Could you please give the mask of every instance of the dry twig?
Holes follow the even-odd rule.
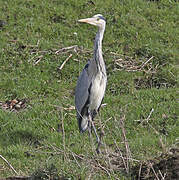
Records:
[[[142,124],[145,120],[148,124],[148,122],[151,116],[154,111],[154,109],[152,108],[147,118],[142,120],[140,124]]]
[[[168,173],[164,173],[164,175],[162,174],[160,170],[159,169],[159,173],[162,178],[161,180],[165,180],[166,174]]]
[[[120,149],[117,145],[116,141],[114,141],[118,151],[119,151],[120,155],[121,158],[124,166],[127,172],[127,166],[125,160],[125,158],[124,158],[122,153]]]
[[[123,69],[129,72],[133,72],[140,71],[147,72],[145,73],[151,72],[152,67],[151,64],[148,63],[155,57],[153,56],[151,57],[141,64],[142,63],[137,62],[134,58],[127,56],[118,54],[113,52],[110,53],[113,54],[116,58],[116,56],[120,57],[120,58],[114,60],[114,64],[117,65],[117,68],[114,69],[118,70]],[[149,64],[148,70],[147,71],[143,68],[147,65]],[[123,58],[124,58],[128,60],[124,60]],[[121,58],[122,55],[124,57],[122,58]]]
[[[75,106],[70,105],[69,107],[65,107],[51,104],[49,104],[59,110],[64,109],[62,110],[70,111],[75,110]]]
[[[35,61],[33,65],[35,66],[36,65],[40,62],[43,57],[43,55],[39,55],[41,56],[38,56],[36,61]]]
[[[68,60],[72,57],[72,55],[71,53],[67,59],[66,57],[66,59],[58,69],[59,70],[61,71],[64,66]]]
[[[108,174],[109,178],[110,176],[110,172],[103,166],[98,162],[98,167],[99,167]]]
[[[139,69],[141,69],[145,67],[149,61],[150,61],[155,57],[153,56],[147,60],[139,66]]]
[[[124,126],[125,115],[122,115],[124,116],[120,118],[120,123],[122,131],[123,139],[125,145],[126,151],[126,158],[127,156],[126,165],[126,172],[129,173],[129,159],[133,159],[130,157],[132,157],[131,154],[128,142],[126,135],[126,132]]]
[[[138,176],[138,180],[140,180],[140,178],[142,167],[142,162],[140,165]]]
[[[149,163],[152,170],[157,180],[160,180],[154,169],[152,164],[150,163],[152,162]]]
[[[73,46],[66,47],[58,50],[54,53],[56,54],[60,54],[58,53],[62,52],[73,49],[76,51],[76,49],[78,46],[77,45],[73,45]]]
[[[12,170],[17,176],[18,174],[17,172],[10,163],[0,154],[0,158],[6,162],[6,163]]]

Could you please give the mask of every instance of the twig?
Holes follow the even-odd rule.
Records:
[[[39,55],[41,56],[38,56],[36,61],[35,61],[33,65],[35,66],[36,65],[40,62],[43,57],[43,55]]]
[[[75,110],[75,106],[71,106],[67,108],[63,108],[63,109],[68,111]]]
[[[104,167],[98,162],[98,166],[107,173],[110,178],[110,174],[106,168]]]
[[[160,170],[159,171],[160,176],[161,174],[162,180],[165,180],[166,173],[165,172],[163,176]]]
[[[154,58],[154,56],[153,56],[147,60],[139,66],[140,69],[144,68],[144,67],[148,62]]]
[[[73,46],[66,47],[58,50],[54,53],[57,54],[61,53],[59,52],[64,52],[64,51],[77,48],[77,45],[73,45]]]
[[[68,111],[75,110],[75,106],[70,105],[69,107],[65,107],[51,104],[49,105],[52,106],[56,108],[57,109],[62,109]]]
[[[151,71],[152,68],[150,64],[150,66],[147,71],[143,68],[155,57],[153,56],[151,57],[144,62],[140,64],[136,61],[135,60],[134,58],[123,55],[120,55],[112,52],[110,53],[116,56],[120,56],[118,57],[124,56],[125,60],[127,58],[128,60],[127,61],[123,60],[123,58],[116,59],[114,60],[115,64],[120,68],[118,69],[119,68],[114,68],[117,70],[121,70],[123,69],[129,72],[131,72],[142,71],[147,73]]]
[[[152,108],[147,118],[142,120],[143,121],[139,124],[141,124],[145,121],[147,121],[147,124],[151,116],[154,111],[154,109]]]
[[[74,153],[72,151],[71,153],[75,161],[79,168],[81,168],[81,167],[76,158]]]
[[[94,159],[94,161],[90,162],[92,163],[89,162],[88,161],[88,165],[89,163],[92,164],[91,165],[94,169],[98,168],[101,169],[105,172],[106,172],[109,177],[111,177],[110,172],[109,171],[111,170],[109,170],[103,166],[99,163],[98,159]],[[95,163],[94,164],[94,162],[95,162]]]
[[[61,71],[64,66],[68,60],[72,57],[72,55],[71,53],[67,59],[66,57],[66,59],[58,69],[59,70]]]
[[[111,120],[113,118],[111,117],[106,120],[105,121],[102,125],[102,127],[104,130],[107,125],[107,122]]]
[[[160,135],[160,133],[148,122],[151,116],[154,111],[154,109],[152,108],[147,118],[142,120],[141,125],[145,120],[149,126],[154,130],[157,135]],[[138,121],[140,120],[135,120]]]
[[[123,164],[127,172],[127,168],[126,163],[123,156],[121,151],[117,145],[116,141],[114,139],[114,142],[120,154],[120,156],[122,159]]]
[[[86,159],[77,154],[73,152],[68,148],[66,146],[66,148],[70,153],[74,153],[72,154],[81,160],[85,160]]]
[[[126,172],[129,173],[129,158],[133,159],[131,158],[131,154],[128,142],[126,136],[126,132],[124,126],[125,115],[122,115],[124,116],[120,118],[120,123],[122,131],[123,139],[125,144],[126,152],[127,161],[126,164]]]
[[[141,171],[142,167],[142,162],[140,165],[138,177],[138,180],[140,180]]]
[[[153,167],[151,163],[152,162],[149,163],[152,170],[155,175],[155,177],[158,179],[156,180],[160,180]]]
[[[36,55],[34,56],[27,61],[29,62],[36,58],[38,55]]]
[[[17,176],[18,174],[17,172],[10,163],[0,154],[0,158],[4,160],[7,164],[13,171]]]

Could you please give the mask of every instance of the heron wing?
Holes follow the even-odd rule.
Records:
[[[88,72],[88,68],[90,64],[90,62],[88,62],[81,73],[78,79],[76,88],[75,93],[75,104],[77,112],[77,115],[80,116],[81,116],[82,109],[83,109],[87,102],[89,98],[89,96],[90,86],[92,81],[92,77],[90,76],[89,76]]]

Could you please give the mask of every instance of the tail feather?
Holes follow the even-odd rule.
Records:
[[[83,117],[78,118],[78,123],[80,132],[82,132],[82,133],[86,131],[88,128],[89,121],[87,116],[83,116]]]

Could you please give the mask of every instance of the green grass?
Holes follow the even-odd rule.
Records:
[[[179,127],[177,105],[177,96],[178,86],[177,81],[179,49],[179,30],[178,26],[179,6],[178,2],[165,0],[158,1],[136,0],[123,0],[119,1],[111,0],[100,1],[72,0],[65,1],[55,0],[37,1],[33,0],[27,1],[20,0],[8,1],[1,0],[0,5],[0,19],[3,25],[0,26],[0,102],[15,99],[27,99],[26,109],[16,112],[0,109],[0,154],[8,160],[20,175],[31,175],[48,178],[44,171],[54,178],[58,176],[84,179],[89,176],[93,179],[112,179],[131,179],[119,168],[109,166],[111,159],[104,153],[98,156],[95,153],[95,145],[90,143],[88,133],[80,134],[78,130],[75,110],[64,110],[74,105],[74,90],[78,76],[88,59],[92,58],[93,41],[97,28],[86,24],[80,24],[76,21],[81,18],[91,17],[95,14],[100,13],[106,17],[107,23],[103,43],[103,52],[106,63],[108,78],[108,84],[104,101],[107,105],[101,108],[100,114],[95,120],[96,126],[105,128],[103,141],[107,145],[101,150],[112,155],[116,152],[117,145],[125,155],[125,148],[120,123],[120,119],[125,115],[125,130],[131,153],[133,158],[142,161],[156,157],[164,151],[158,139],[162,139],[166,149],[175,144],[179,134]],[[114,61],[121,58],[125,64],[132,62],[139,65],[153,56],[153,58],[142,71],[131,72],[126,68],[119,67]],[[8,177],[14,174],[0,158],[0,177]],[[77,45],[77,52],[71,50],[56,54],[57,49]],[[71,53],[72,56],[60,72],[58,68]],[[148,121],[144,120],[149,116],[152,107],[154,110]],[[103,166],[105,170],[99,167],[99,163]],[[137,163],[131,162],[131,166]],[[38,58],[42,59],[37,63]],[[59,125],[59,133],[57,131]]]

